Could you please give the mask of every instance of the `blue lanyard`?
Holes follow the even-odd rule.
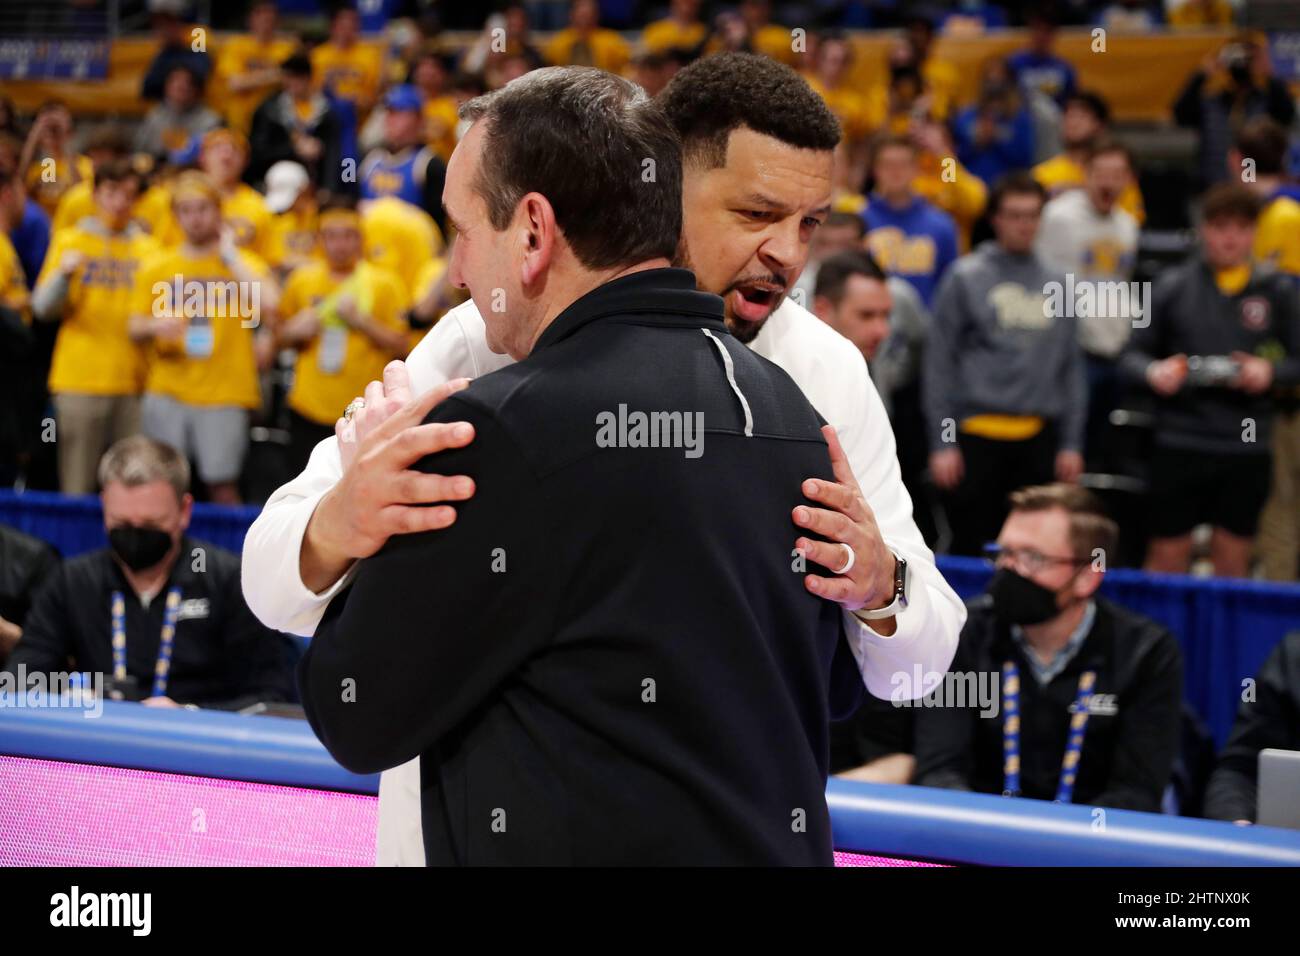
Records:
[[[1002,701],[1004,716],[1003,736],[1004,756],[1004,796],[1019,796],[1021,791],[1020,782],[1020,712],[1019,703],[1020,681],[1017,664],[1009,659],[1002,667]],[[1062,764],[1055,802],[1071,803],[1089,712],[1089,703],[1096,680],[1096,671],[1086,671],[1080,677],[1076,694],[1074,710],[1070,723],[1070,731]]]
[[[167,592],[159,652],[154,669],[154,679],[150,696],[155,697],[166,696],[176,626],[181,598],[181,589],[175,586]],[[114,591],[111,598],[113,670],[115,679],[122,680],[127,677],[126,638],[125,631],[125,606],[122,592]]]

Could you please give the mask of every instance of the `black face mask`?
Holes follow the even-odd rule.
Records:
[[[173,539],[168,532],[154,528],[123,525],[111,529],[108,533],[109,543],[114,554],[129,568],[134,571],[141,571],[155,566],[164,558],[173,545]]]
[[[986,591],[992,598],[995,610],[999,615],[1010,623],[1020,625],[1032,625],[1042,623],[1060,614],[1062,610],[1057,603],[1057,593],[1008,568],[1001,568],[996,571]]]

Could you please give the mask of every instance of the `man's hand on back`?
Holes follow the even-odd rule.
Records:
[[[447,476],[411,471],[410,466],[428,454],[468,445],[473,439],[473,427],[466,422],[420,424],[435,406],[470,383],[464,378],[439,385],[424,395],[412,398],[405,364],[395,361],[385,368],[383,383],[373,382],[365,389],[365,407],[357,411],[350,422],[340,418],[335,427],[344,472],[339,482],[321,498],[307,527],[300,553],[300,574],[305,587],[318,594],[342,577],[355,560],[375,554],[391,535],[443,529],[455,521],[455,509],[449,506],[423,507],[432,503],[464,500],[474,495],[474,482],[466,475]]]

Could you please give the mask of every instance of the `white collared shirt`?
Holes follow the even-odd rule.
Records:
[[[892,675],[920,670],[941,673],[949,668],[966,615],[965,606],[941,575],[912,517],[912,503],[901,479],[892,429],[861,354],[850,342],[799,305],[787,298],[769,319],[750,347],[786,371],[821,415],[835,429],[886,545],[908,562],[909,604],[892,636],[883,637],[845,611],[844,628],[868,692],[887,701],[897,686]],[[300,578],[299,555],[305,530],[318,501],[342,476],[336,439],[330,437],[317,445],[304,472],[275,491],[245,537],[242,566],[243,590],[250,609],[270,628],[311,636],[331,599],[350,581],[350,573],[320,595],[310,592]],[[487,349],[483,320],[471,300],[446,313],[406,359],[413,393],[421,394],[449,379],[480,377],[514,361]],[[381,779],[377,864],[382,865],[423,865],[418,759],[386,772]],[[791,548],[798,532],[792,523]]]

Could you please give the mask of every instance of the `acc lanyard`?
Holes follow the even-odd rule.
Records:
[[[1004,749],[1004,796],[1020,796],[1020,717],[1019,698],[1020,682],[1017,665],[1009,659],[1002,667],[1002,692],[1004,715],[1003,739]],[[1089,703],[1096,680],[1096,671],[1085,671],[1079,680],[1069,734],[1062,764],[1055,802],[1071,803],[1089,712]]]
[[[181,598],[181,589],[174,586],[167,592],[159,652],[154,671],[154,679],[150,697],[166,696],[176,626]],[[121,681],[127,677],[126,638],[125,631],[125,607],[122,592],[115,590],[112,594],[112,643],[114,678]]]

